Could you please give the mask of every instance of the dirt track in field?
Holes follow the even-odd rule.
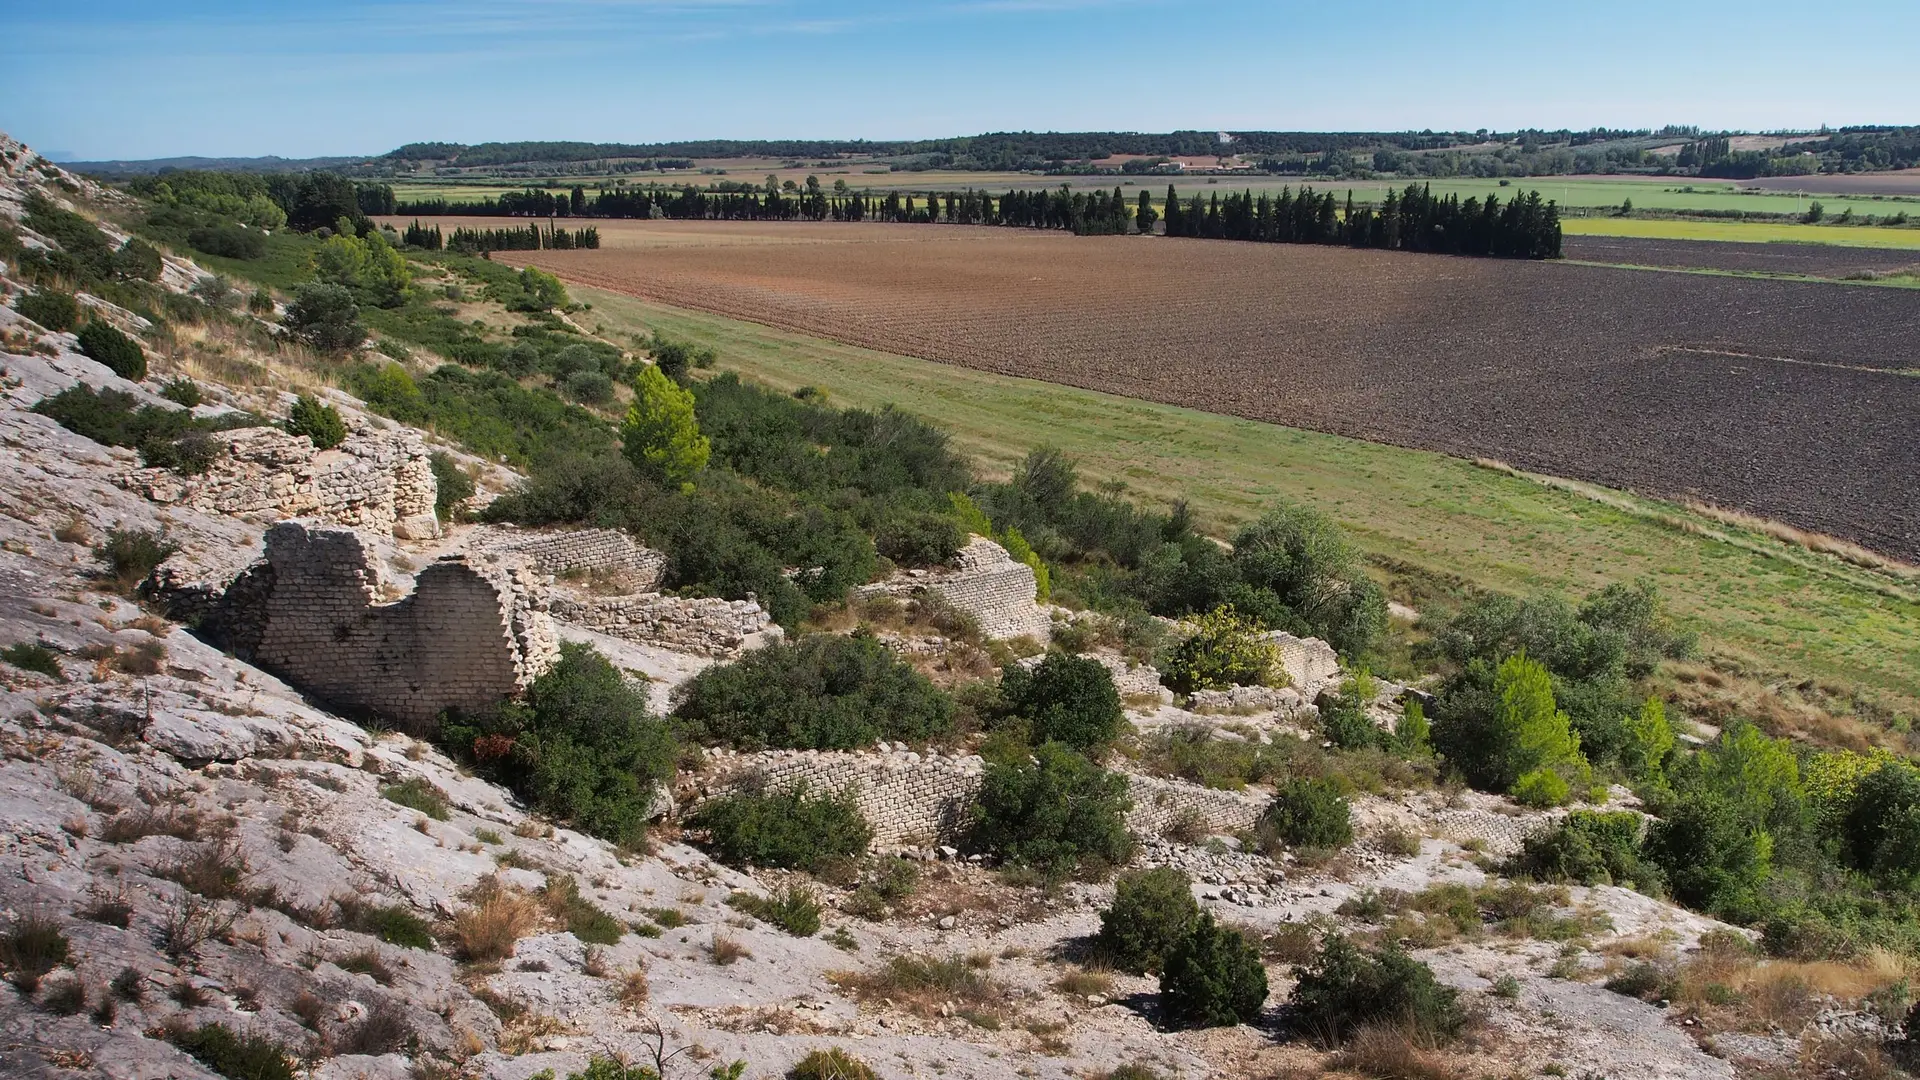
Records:
[[[1804,275],[1835,278],[1866,271],[1880,272],[1920,268],[1920,251],[1887,250],[1800,243],[1745,243],[1705,240],[1666,240],[1634,237],[1570,236],[1563,241],[1566,259],[1614,264]]]
[[[1420,447],[1672,497],[1696,498],[1846,537],[1906,559],[1920,559],[1920,291],[1279,245],[1132,237],[1091,238],[1004,229],[880,225],[600,222],[606,246],[597,251],[495,253],[500,260],[541,265],[577,282],[897,353],[1401,445]]]

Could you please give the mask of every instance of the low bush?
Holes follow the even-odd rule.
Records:
[[[813,795],[802,785],[785,791],[766,793],[743,792],[716,798],[700,805],[688,819],[689,827],[706,832],[709,845],[720,860],[731,865],[817,869],[833,858],[863,855],[872,836],[872,829],[848,795]]]
[[[1345,1044],[1358,1030],[1376,1024],[1397,1024],[1435,1043],[1446,1043],[1458,1037],[1465,1026],[1465,1015],[1457,1001],[1457,991],[1438,982],[1430,968],[1393,946],[1366,953],[1338,934],[1328,934],[1313,962],[1296,971],[1297,983],[1289,999],[1293,1026],[1327,1045]]]
[[[18,297],[14,305],[17,313],[48,330],[59,332],[68,331],[78,324],[81,314],[80,306],[73,294],[44,289]]]
[[[347,431],[344,420],[338,410],[309,395],[300,395],[290,411],[284,427],[290,434],[307,436],[318,450],[333,449],[346,439]]]
[[[382,941],[404,947],[425,950],[433,949],[434,941],[430,924],[405,907],[361,900],[358,896],[346,895],[334,899],[341,913],[341,922],[345,928],[373,935]]]
[[[560,659],[531,685],[522,701],[505,703],[491,712],[473,717],[450,716],[442,723],[439,741],[490,779],[504,784],[540,811],[568,821],[577,829],[619,843],[637,843],[643,838],[658,784],[671,777],[677,750],[665,725],[650,714],[645,691],[634,687],[603,655],[579,643],[562,643]]]
[[[1606,884],[1627,884],[1644,889],[1658,884],[1658,871],[1640,860],[1640,836],[1645,820],[1635,812],[1604,813],[1592,811],[1573,811],[1563,818],[1527,835],[1507,872],[1544,881],[1571,882],[1585,885]]]
[[[1291,847],[1336,849],[1352,843],[1351,805],[1338,780],[1323,777],[1292,779],[1278,788],[1274,798],[1262,815],[1256,829],[1266,843],[1276,842]]]
[[[626,932],[626,926],[582,895],[574,878],[564,874],[551,875],[541,890],[541,898],[551,916],[565,925],[568,931],[584,943],[591,945],[616,945]]]
[[[267,247],[265,235],[232,222],[196,227],[187,234],[187,242],[193,249],[210,255],[248,261],[265,257]]]
[[[1107,744],[1118,734],[1124,722],[1123,706],[1108,670],[1096,660],[1052,652],[1031,670],[1012,664],[1003,671],[999,691],[1005,709],[1026,722],[1030,739],[1035,743],[1058,742],[1083,751]]]
[[[95,318],[82,327],[78,334],[78,345],[82,353],[104,365],[121,377],[136,382],[145,379],[147,372],[147,362],[144,352],[138,343],[105,321]]]
[[[295,1080],[295,1057],[288,1047],[263,1035],[236,1033],[221,1023],[209,1023],[196,1028],[169,1031],[169,1041],[210,1070],[231,1080]]]
[[[210,436],[212,432],[258,422],[244,413],[213,419],[199,419],[184,409],[170,409],[155,405],[138,405],[133,394],[109,389],[99,390],[80,384],[38,402],[33,411],[50,417],[67,429],[101,444],[137,448],[146,466],[171,468],[188,476],[203,473],[224,450],[224,446]]]
[[[861,1060],[847,1053],[839,1047],[812,1050],[797,1062],[785,1075],[787,1080],[879,1080],[878,1074]]]
[[[797,884],[790,884],[772,895],[764,897],[742,892],[733,893],[728,900],[729,905],[771,924],[796,937],[811,937],[819,931],[821,924],[821,907],[817,898],[811,890]]]
[[[511,955],[517,941],[533,932],[542,922],[542,908],[535,900],[519,890],[503,884],[496,878],[488,875],[467,896],[470,906],[454,915],[451,938],[461,959],[479,963],[501,960]]]
[[[1160,1002],[1167,1021],[1179,1027],[1208,1027],[1250,1023],[1257,1019],[1268,995],[1268,983],[1258,949],[1237,930],[1220,926],[1209,913],[1202,913],[1167,956],[1160,980]]]
[[[1010,865],[1030,869],[1053,881],[1077,874],[1097,874],[1126,862],[1134,847],[1123,820],[1129,805],[1126,780],[1103,769],[1064,745],[1049,742],[1036,749],[1029,760],[989,763],[973,812],[968,845]]]
[[[1125,873],[1118,877],[1113,905],[1101,913],[1101,928],[1094,942],[1101,956],[1118,969],[1137,974],[1158,973],[1173,950],[1186,937],[1200,913],[1186,874],[1170,866]]]
[[[58,681],[64,681],[64,674],[59,661],[59,654],[40,641],[16,643],[0,650],[0,660],[14,667],[48,676]]]
[[[203,403],[204,397],[199,385],[193,379],[183,376],[177,376],[164,383],[160,391],[160,396],[185,408],[192,408]]]
[[[1280,677],[1276,647],[1262,637],[1263,628],[1254,620],[1241,616],[1228,604],[1191,619],[1195,632],[1173,647],[1163,665],[1162,683],[1178,693],[1187,694],[1204,689],[1224,689],[1238,685],[1267,685]]]
[[[789,644],[777,644],[748,652],[735,662],[707,668],[682,688],[673,717],[684,733],[701,742],[751,750],[763,748],[850,749],[868,746],[879,739],[919,741],[947,732],[952,723],[951,699],[873,636],[813,634]]]

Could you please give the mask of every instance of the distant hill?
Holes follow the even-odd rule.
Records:
[[[362,156],[292,159],[276,156],[252,157],[210,157],[188,156],[140,160],[74,161],[62,163],[67,170],[105,179],[118,179],[181,170],[198,170],[263,173],[342,169],[368,161],[370,156]]]

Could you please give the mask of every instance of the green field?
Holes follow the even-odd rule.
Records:
[[[1591,235],[1686,240],[1708,240],[1764,243],[1773,242],[1815,243],[1879,249],[1920,250],[1920,229],[1788,224],[1780,223],[1601,217],[1565,219],[1562,224],[1565,235]]]
[[[651,303],[583,286],[574,290],[610,334],[653,329],[714,346],[724,367],[784,389],[818,386],[843,405],[895,404],[935,421],[988,468],[1003,471],[1036,444],[1052,444],[1075,456],[1090,479],[1122,481],[1135,496],[1160,503],[1187,497],[1210,529],[1223,533],[1276,497],[1308,502],[1339,519],[1382,567],[1400,566],[1395,591],[1418,603],[1418,581],[1454,574],[1476,585],[1527,594],[1551,591],[1574,596],[1610,582],[1645,576],[1658,583],[1675,611],[1701,634],[1708,649],[1751,672],[1859,686],[1905,714],[1920,712],[1920,582],[1871,571],[1665,504],[1581,485],[1550,484],[1451,458],[896,356]]]

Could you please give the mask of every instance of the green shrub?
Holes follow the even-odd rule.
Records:
[[[1713,793],[1691,793],[1662,808],[1662,818],[1651,826],[1643,846],[1644,857],[1664,871],[1675,901],[1737,923],[1747,923],[1759,913],[1760,892],[1772,872],[1773,843],[1769,834],[1750,823],[1731,802]]]
[[[583,1070],[569,1074],[568,1080],[660,1080],[659,1074],[651,1068],[640,1065],[630,1065],[611,1058],[595,1056],[591,1058],[587,1067]],[[730,1074],[717,1068],[709,1074],[717,1080],[727,1080]],[[533,1075],[551,1079],[551,1069]]]
[[[464,470],[450,454],[437,450],[430,453],[429,461],[436,483],[436,496],[435,505],[436,515],[443,521],[451,521],[456,507],[475,494],[476,486],[473,477]]]
[[[1558,773],[1546,768],[1539,768],[1521,776],[1513,785],[1510,793],[1515,800],[1523,805],[1539,808],[1548,808],[1565,804],[1570,798],[1571,790],[1565,778]]]
[[[951,515],[940,513],[899,510],[888,516],[875,530],[874,539],[877,552],[896,564],[905,567],[925,567],[943,564],[953,556],[966,541],[966,534]]]
[[[102,544],[94,548],[95,555],[104,565],[107,576],[118,592],[131,595],[163,561],[179,550],[179,545],[170,539],[164,530],[129,530],[115,527],[109,530]]]
[[[1361,656],[1385,633],[1388,623],[1385,597],[1379,587],[1367,577],[1359,553],[1336,524],[1315,509],[1283,502],[1244,528],[1234,539],[1230,564],[1239,581],[1230,598],[1243,612],[1267,625],[1322,637],[1348,658]]]
[[[1095,940],[1101,955],[1116,968],[1136,974],[1157,973],[1163,969],[1166,958],[1187,935],[1200,912],[1185,872],[1169,867],[1123,873],[1118,879],[1113,905],[1101,913],[1101,928]]]
[[[1429,755],[1432,751],[1431,738],[1431,728],[1423,706],[1419,700],[1409,696],[1404,703],[1402,716],[1394,731],[1392,739],[1394,746],[1402,753],[1417,757]]]
[[[952,725],[951,699],[871,635],[846,636],[815,634],[747,652],[735,662],[707,668],[682,687],[673,716],[682,729],[698,741],[750,750],[765,748],[850,749],[865,747],[880,739],[918,741],[945,733]]]
[[[1638,962],[1610,978],[1603,985],[1604,989],[1622,995],[1648,1001],[1655,1001],[1673,996],[1672,979],[1658,966],[1649,962]]]
[[[344,421],[338,410],[309,395],[300,395],[292,407],[285,425],[287,432],[296,435],[304,435],[310,438],[316,448],[322,450],[333,449],[346,439],[347,431]]]
[[[1920,880],[1920,771],[1905,763],[1895,761],[1883,765],[1860,780],[1839,824],[1843,861],[1849,866],[1868,874],[1887,887],[1912,891]]]
[[[115,253],[113,262],[116,275],[131,280],[152,282],[158,280],[164,267],[164,261],[159,251],[150,244],[138,238],[129,238]]]
[[[812,1050],[797,1062],[785,1075],[787,1080],[880,1080],[878,1074],[863,1062],[838,1047]]]
[[[122,378],[138,382],[146,377],[147,365],[145,354],[138,343],[106,322],[97,318],[82,327],[78,334],[78,345],[82,353],[106,366]]]
[[[1488,690],[1469,705],[1454,699],[1444,723],[1436,726],[1433,735],[1439,750],[1477,786],[1486,790],[1513,793],[1522,779],[1543,769],[1558,775],[1566,789],[1538,775],[1528,779],[1528,796],[1540,799],[1586,789],[1591,775],[1567,713],[1557,708],[1553,680],[1547,668],[1523,651],[1508,657],[1492,672]],[[1487,669],[1477,660],[1475,670],[1484,674]]]
[[[1096,660],[1051,652],[1032,670],[1011,664],[1002,673],[1000,693],[1005,709],[1026,721],[1030,739],[1035,743],[1060,742],[1083,752],[1110,743],[1125,722],[1121,701],[1108,670]]]
[[[729,905],[771,924],[796,937],[811,937],[819,931],[821,924],[821,905],[812,891],[798,884],[790,884],[767,898],[743,892],[733,893],[728,900]]]
[[[445,794],[425,779],[413,776],[404,781],[384,787],[381,795],[389,801],[417,811],[436,820],[444,821],[449,819],[449,807]]]
[[[203,403],[204,396],[199,386],[193,379],[183,376],[177,376],[167,381],[160,390],[160,397],[190,409]]]
[[[150,405],[137,406],[133,394],[112,389],[96,391],[82,383],[36,403],[33,411],[51,417],[68,429],[102,444],[137,448],[146,466],[171,468],[189,476],[204,472],[225,450],[224,444],[210,436],[210,432],[255,423],[251,417],[239,413],[215,419],[198,419],[186,410]]]
[[[813,795],[803,785],[780,792],[744,792],[715,798],[700,805],[687,821],[689,827],[707,832],[709,846],[720,860],[730,865],[815,870],[836,858],[863,855],[872,836],[872,828],[847,794]]]
[[[366,338],[367,330],[359,321],[359,309],[350,290],[340,285],[324,284],[308,284],[300,287],[286,307],[281,323],[292,336],[321,351],[344,351],[356,347]]]
[[[1658,884],[1658,872],[1640,860],[1640,837],[1645,819],[1632,811],[1613,812],[1573,811],[1563,818],[1528,835],[1508,871],[1544,881],[1571,882],[1586,885],[1631,883],[1643,889]]]
[[[1273,800],[1263,813],[1257,828],[1263,840],[1298,847],[1336,849],[1352,843],[1351,806],[1341,784],[1331,777],[1291,779],[1279,787]]]
[[[670,339],[656,332],[647,347],[658,369],[675,381],[683,381],[693,367],[710,368],[717,358],[714,350],[678,340]]]
[[[196,250],[210,255],[241,260],[256,260],[265,256],[267,248],[265,236],[259,232],[234,223],[221,223],[192,229],[187,235],[187,244]]]
[[[80,304],[72,294],[42,289],[33,293],[23,295],[17,298],[14,305],[17,313],[48,330],[58,332],[68,331],[78,324],[81,316]]]
[[[174,1045],[212,1071],[232,1080],[295,1080],[295,1058],[287,1047],[263,1035],[237,1034],[223,1024],[209,1023],[197,1028],[169,1033],[169,1039]]]
[[[490,779],[505,785],[539,811],[564,820],[580,831],[626,845],[642,840],[658,785],[671,777],[677,750],[665,725],[649,713],[645,691],[635,687],[603,656],[585,644],[562,643],[559,660],[532,683],[522,701],[505,703],[490,712],[471,717],[450,717],[442,724],[439,741]]]
[[[1363,668],[1342,681],[1338,690],[1321,709],[1320,722],[1332,744],[1343,749],[1358,749],[1385,745],[1388,741],[1388,734],[1377,726],[1367,712],[1367,706],[1377,692],[1374,681]]]
[[[710,441],[699,430],[693,395],[654,367],[642,366],[633,378],[634,397],[621,428],[623,452],[641,473],[672,488],[687,484],[707,466],[711,451]]]
[[[615,390],[613,382],[606,374],[596,371],[577,371],[565,377],[560,384],[561,392],[571,400],[587,405],[604,406],[615,400]]]
[[[1160,981],[1160,1002],[1167,1021],[1175,1026],[1194,1028],[1250,1023],[1257,1019],[1270,990],[1258,949],[1237,930],[1220,926],[1210,913],[1201,913],[1166,958]]]
[[[1443,1043],[1458,1037],[1466,1021],[1455,990],[1437,982],[1430,967],[1393,946],[1365,953],[1337,934],[1328,934],[1312,963],[1296,970],[1297,982],[1289,1000],[1294,1028],[1329,1045],[1340,1045],[1362,1027],[1378,1023],[1397,1024],[1421,1038]]]
[[[968,844],[974,849],[994,856],[1010,865],[1032,870],[1049,879],[1060,879],[1078,873],[1099,872],[1125,863],[1132,853],[1132,841],[1125,828],[1124,817],[1129,804],[1125,779],[1104,770],[1063,744],[1047,743],[1035,750],[1030,761],[989,762],[974,808]]]
[[[1200,689],[1224,689],[1237,685],[1266,685],[1276,681],[1279,671],[1277,649],[1261,636],[1263,632],[1258,623],[1237,613],[1229,605],[1191,619],[1196,631],[1174,647],[1163,667],[1162,682],[1177,693],[1189,694]]]
[[[39,641],[16,643],[0,650],[0,660],[17,668],[46,675],[60,681],[64,681],[64,674],[59,661],[59,654]]]

